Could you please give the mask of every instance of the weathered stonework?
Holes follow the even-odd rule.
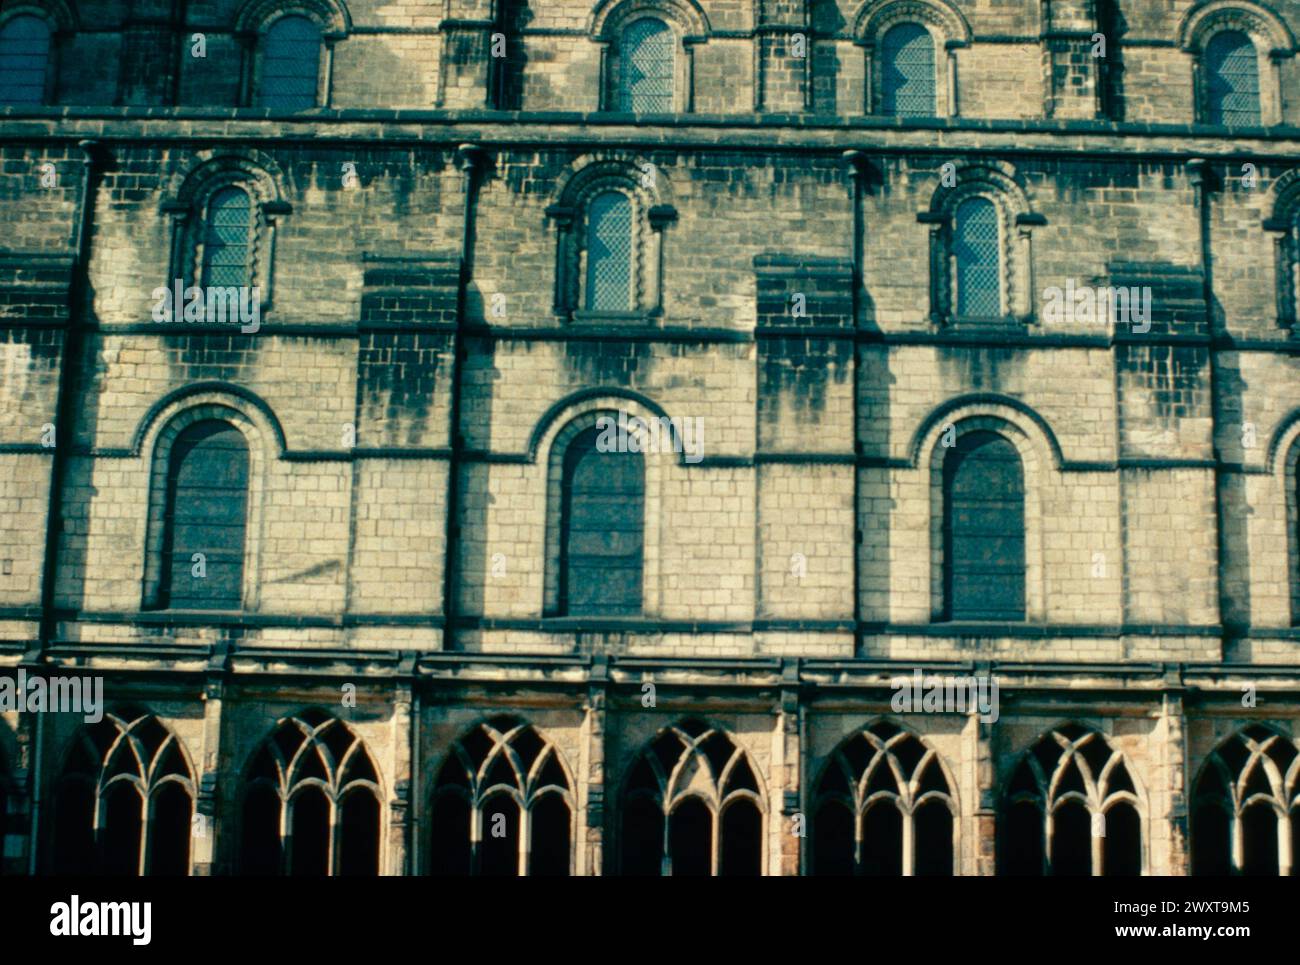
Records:
[[[1075,721],[1124,757],[1141,821],[1140,871],[1189,874],[1195,788],[1212,751],[1253,724],[1300,742],[1300,377],[1294,321],[1300,131],[1300,0],[976,2],[972,0],[543,0],[311,0],[323,24],[323,106],[284,116],[249,104],[260,22],[293,3],[30,2],[55,24],[57,69],[47,104],[0,109],[0,673],[102,673],[110,704],[154,713],[181,746],[206,833],[191,839],[192,874],[237,873],[247,767],[277,722],[316,707],[346,723],[373,758],[379,797],[379,871],[399,876],[431,871],[432,803],[452,742],[502,715],[530,725],[554,748],[569,782],[571,873],[619,874],[626,793],[640,754],[666,726],[697,718],[728,734],[752,768],[762,827],[762,874],[810,873],[816,791],[837,746],[881,719],[912,732],[941,762],[954,815],[954,873],[994,874],[1002,803],[1025,752],[1043,735]],[[567,425],[616,410],[702,420],[703,459],[647,454],[642,616],[600,618],[558,615],[559,469]],[[220,410],[253,440],[244,609],[221,614],[150,609],[172,420]],[[943,438],[948,427],[1002,433],[1025,470],[1025,621],[991,624],[944,621]],[[156,322],[150,307],[193,235],[203,177],[259,178],[261,329]],[[30,874],[54,860],[55,792],[80,718],[0,712],[1,871]],[[638,195],[636,310],[612,318],[584,313],[564,232],[582,230],[582,176],[593,164]],[[946,178],[998,187],[1006,320],[980,328],[935,305],[951,292]],[[1207,8],[1223,6],[1274,53],[1260,64],[1265,127],[1201,124],[1198,59]],[[608,65],[623,7],[661,8],[679,47],[675,112],[640,116],[610,110]],[[938,32],[936,118],[887,118],[878,111],[879,35],[904,13]],[[997,677],[1001,715],[893,712],[891,681],[915,670]],[[1046,318],[1042,291],[1067,284],[1151,289],[1149,331]],[[1276,868],[1294,874],[1300,841],[1299,771],[1283,772],[1289,817]]]

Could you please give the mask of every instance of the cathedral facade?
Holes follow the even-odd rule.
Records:
[[[0,13],[0,616],[0,700],[0,871],[157,874],[1288,875],[1300,864],[1300,47],[1300,0],[5,0]]]

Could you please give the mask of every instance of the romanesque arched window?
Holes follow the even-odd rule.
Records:
[[[971,44],[971,28],[960,11],[947,0],[867,0],[858,7],[850,30],[865,53],[865,113],[899,117],[958,116],[956,51]]]
[[[953,875],[954,869],[955,805],[947,776],[935,751],[911,734],[883,720],[850,737],[833,752],[817,785],[812,828],[812,873],[819,875]]]
[[[890,116],[915,117],[930,117],[936,115],[936,68],[934,39],[925,27],[916,23],[900,23],[890,28],[883,36],[881,47],[881,113]]]
[[[191,173],[177,176],[172,197],[162,208],[172,219],[172,242],[168,276],[163,287],[169,292],[171,314],[155,320],[192,324],[224,324],[249,329],[254,317],[259,325],[271,302],[272,256],[275,250],[275,233],[280,221],[292,208],[280,198],[276,179],[267,168],[274,163],[255,152],[228,153],[203,152]],[[183,296],[181,305],[175,305],[174,290],[179,283]],[[196,303],[188,289],[201,285],[200,298]]]
[[[250,287],[252,241],[255,229],[254,209],[248,192],[240,186],[227,186],[213,193],[207,206],[202,254],[202,286],[223,286]]]
[[[693,109],[692,82],[693,48],[706,41],[709,30],[707,18],[697,0],[598,0],[588,25],[591,37],[601,48],[601,109],[643,113],[689,112]]]
[[[1030,211],[1027,199],[1004,165],[958,165],[941,172],[941,183],[928,209],[917,218],[931,227],[931,318],[938,325],[956,324],[965,327],[1010,327],[1026,323],[1032,319],[1032,228],[1046,220]]]
[[[1004,437],[988,430],[962,433],[943,461],[944,520],[943,525],[944,586],[946,617],[950,620],[1023,620],[1025,616],[1025,500],[1023,468],[1016,447]]]
[[[280,112],[293,112],[320,106],[322,43],[322,31],[317,23],[305,16],[290,15],[279,18],[269,25],[262,39],[256,105]]]
[[[51,26],[42,18],[31,14],[21,13],[0,22],[0,104],[41,104],[47,101],[51,58]]]
[[[621,849],[623,875],[723,876],[756,876],[763,873],[763,799],[756,776],[744,751],[724,732],[695,719],[664,729],[636,759],[624,784]]]
[[[562,189],[559,202],[546,210],[558,227],[555,311],[569,319],[628,320],[648,321],[662,315],[662,271],[665,228],[676,219],[676,210],[662,200],[667,190],[664,172],[649,160],[628,161],[598,161],[571,173]]]
[[[954,277],[954,296],[957,316],[967,318],[996,318],[1004,314],[1002,302],[1002,245],[1000,221],[995,204],[988,197],[970,197],[957,206],[954,217],[953,245]]]
[[[1224,30],[1215,34],[1206,45],[1204,53],[1205,99],[1206,120],[1213,124],[1238,125],[1259,125],[1261,118],[1259,63],[1254,43],[1248,35],[1240,31]]]
[[[640,452],[622,451],[606,443],[613,433],[601,425],[584,430],[570,442],[564,456],[561,499],[560,596],[562,613],[571,616],[633,616],[642,613],[643,558],[645,514],[645,461]]]
[[[1125,876],[1142,874],[1144,863],[1140,797],[1120,752],[1113,750],[1101,735],[1076,724],[1067,724],[1049,732],[1021,757],[1006,786],[999,818],[998,873],[1004,875],[1090,875]]]
[[[1293,740],[1262,725],[1252,725],[1226,740],[1211,753],[1202,768],[1193,793],[1191,833],[1192,873],[1199,875],[1245,874],[1270,876],[1293,874],[1300,865],[1300,754]]]
[[[574,799],[571,784],[558,749],[529,725],[504,715],[482,723],[454,742],[436,780],[432,800],[430,873],[439,875],[530,876],[568,876],[572,871]]]
[[[242,607],[249,480],[249,448],[241,431],[229,422],[213,419],[194,422],[183,430],[172,444],[166,487],[166,514],[164,524],[162,606],[176,609],[238,610]]]
[[[634,290],[633,201],[627,193],[608,189],[592,199],[587,212],[586,281],[585,303],[590,311],[624,313],[634,310]]]
[[[1293,54],[1297,44],[1290,28],[1269,5],[1246,0],[1205,0],[1190,7],[1179,29],[1179,45],[1193,61],[1196,119],[1205,123],[1229,125],[1267,125],[1283,123],[1280,61]]]
[[[242,874],[313,876],[376,876],[380,869],[381,795],[377,770],[363,742],[346,724],[319,710],[312,709],[282,720],[256,753],[246,773],[242,798],[240,868]]]
[[[641,17],[626,24],[621,31],[618,49],[619,72],[617,105],[619,110],[642,113],[667,113],[674,109],[675,64],[677,41],[673,31],[664,20],[653,17]]]
[[[178,739],[154,716],[138,709],[123,709],[81,729],[73,740],[55,788],[53,814],[53,871],[65,874],[102,873],[116,875],[189,875],[195,792],[193,773]]]

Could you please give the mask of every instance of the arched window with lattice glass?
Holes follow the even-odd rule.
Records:
[[[39,17],[28,14],[20,14],[0,23],[0,104],[40,104],[46,101],[51,54],[51,33],[49,25]]]
[[[163,581],[162,606],[173,609],[236,610],[242,608],[250,461],[247,441],[236,426],[218,419],[204,419],[186,427],[171,446],[166,486],[162,572]]]
[[[1066,724],[1045,734],[1021,757],[1006,786],[999,818],[997,861],[999,875],[1110,876],[1140,876],[1144,868],[1141,799],[1121,753],[1110,746],[1100,734],[1076,724]]]
[[[1295,874],[1300,865],[1300,755],[1293,739],[1262,725],[1252,725],[1224,741],[1210,754],[1202,768],[1193,793],[1191,833],[1192,873],[1198,875],[1230,875],[1271,876]]]
[[[162,875],[190,875],[190,849],[195,793],[193,772],[178,740],[158,718],[138,708],[123,708],[80,730],[68,750],[54,793],[51,870],[59,874]]]
[[[255,212],[248,192],[239,187],[230,186],[216,191],[208,201],[203,239],[202,266],[202,285],[222,287],[250,287],[251,253]]]
[[[429,873],[437,875],[522,876],[566,876],[571,874],[574,802],[571,782],[558,749],[531,726],[513,717],[499,716],[474,727],[452,745],[435,781],[431,809]]]
[[[903,23],[890,28],[881,41],[881,113],[892,116],[911,117],[933,117],[936,112],[936,71],[934,39],[926,28],[916,23]]]
[[[999,217],[995,204],[986,197],[973,197],[961,202],[955,211],[953,231],[953,249],[956,313],[959,317],[976,318],[995,318],[1003,314],[1002,297],[1002,265]]]
[[[624,784],[621,829],[621,868],[623,875],[676,876],[757,876],[762,874],[764,813],[759,782],[748,758],[727,733],[701,721],[689,719],[661,731],[637,757]]]
[[[634,616],[642,613],[644,560],[645,458],[640,452],[600,450],[601,428],[593,427],[576,436],[565,451],[561,492],[560,599],[564,616]]]
[[[301,16],[285,16],[275,21],[266,31],[263,41],[257,104],[279,112],[299,111],[319,106],[320,67],[322,46],[321,28],[309,18]]]
[[[947,775],[936,752],[912,734],[887,721],[880,721],[845,740],[829,757],[817,782],[811,832],[811,870],[814,875],[919,876],[951,876],[954,872],[955,803]]]
[[[381,852],[381,793],[376,766],[362,740],[344,723],[319,710],[311,709],[281,720],[255,754],[245,774],[241,811],[240,872],[251,875],[340,876],[378,876]]]
[[[587,261],[586,307],[589,312],[626,313],[633,310],[634,253],[633,236],[633,203],[627,195],[618,191],[606,191],[594,196],[587,209],[586,257]]]
[[[1015,446],[1003,436],[990,431],[964,432],[943,460],[944,513],[943,528],[945,618],[955,621],[1019,621],[1025,619],[1025,497],[1023,467]]]
[[[662,20],[651,17],[641,17],[628,24],[621,32],[619,46],[619,76],[617,106],[619,110],[642,113],[667,113],[674,109],[676,38],[671,28]]]
[[[1261,121],[1261,102],[1258,52],[1250,36],[1240,31],[1221,31],[1213,36],[1206,45],[1203,57],[1206,120],[1211,124],[1234,125],[1259,125]]]

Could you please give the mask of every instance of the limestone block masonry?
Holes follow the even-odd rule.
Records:
[[[1300,0],[192,0],[28,0],[0,6],[0,874],[66,869],[195,874],[1083,874],[1300,873]],[[4,702],[19,674],[103,678],[103,721]],[[899,704],[915,676],[996,684],[993,712],[973,701]],[[606,417],[656,429],[658,442],[613,455],[588,442]],[[174,284],[200,308],[158,308]]]

